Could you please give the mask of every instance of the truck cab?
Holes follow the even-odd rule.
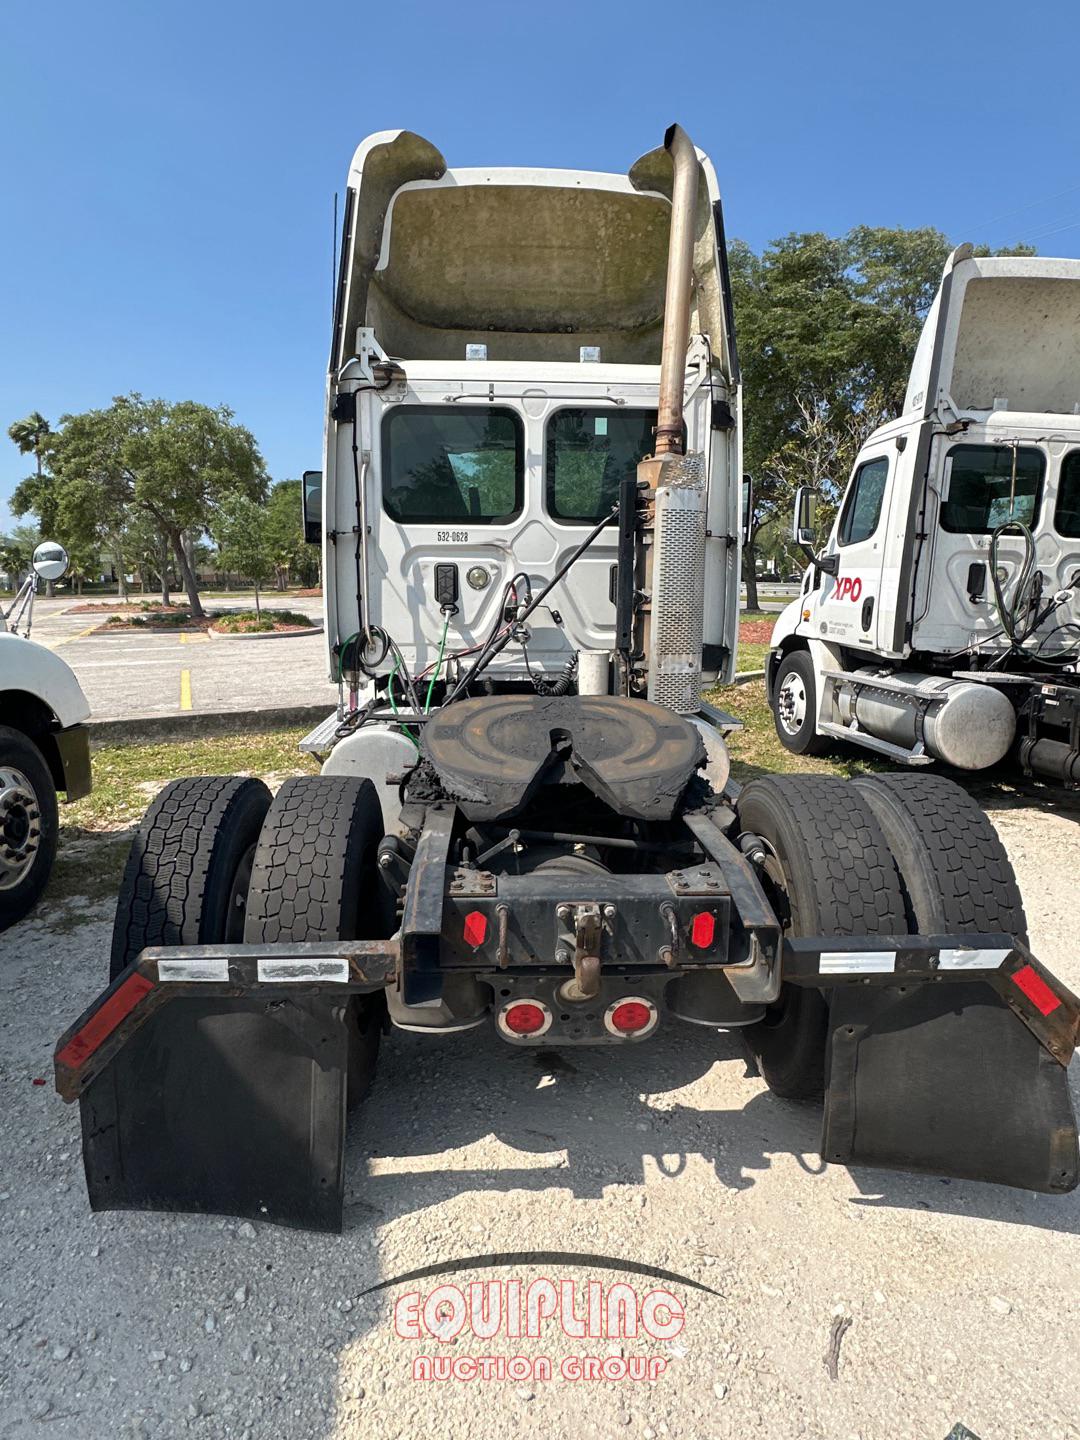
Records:
[[[784,610],[774,630],[767,678],[779,736],[791,748],[815,748],[843,738],[912,765],[938,759],[969,770],[995,765],[1019,742],[1026,770],[1064,780],[1079,778],[1075,676],[1080,645],[1080,261],[1029,257],[977,258],[963,245],[950,258],[914,357],[902,415],[874,430],[860,450],[825,547],[814,554],[807,522],[809,494],[803,494],[796,528],[810,559],[799,597]]]
[[[576,689],[579,679],[611,689],[609,659],[617,650],[618,528],[613,515],[621,483],[654,448],[672,177],[663,149],[642,156],[625,175],[534,169],[450,169],[433,145],[408,131],[376,133],[358,147],[350,167],[327,389],[321,516],[317,513],[318,476],[307,477],[308,521],[323,545],[329,670],[346,689],[342,714],[386,688],[396,705],[407,698],[401,676],[425,678],[444,656],[464,663],[500,625],[507,600],[549,582],[598,523],[611,522],[575,565],[573,586],[558,587],[521,635],[486,667],[489,683]],[[694,221],[694,296],[685,366],[686,446],[707,459],[702,681],[727,681],[734,672],[737,625],[740,509],[739,390],[719,195],[714,169],[701,153]]]

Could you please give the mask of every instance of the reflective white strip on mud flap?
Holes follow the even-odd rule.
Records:
[[[939,968],[945,970],[980,969],[997,970],[1004,962],[1012,951],[1001,949],[941,949],[939,956]]]
[[[349,963],[347,959],[306,960],[282,958],[259,958],[257,962],[257,976],[259,981],[265,983],[309,983],[315,981],[347,983],[349,979]]]
[[[827,974],[890,973],[895,970],[896,953],[892,951],[878,950],[865,952],[822,952],[819,962],[819,973]]]
[[[195,960],[181,959],[162,959],[157,961],[158,982],[206,982],[229,983],[229,963],[226,957]]]

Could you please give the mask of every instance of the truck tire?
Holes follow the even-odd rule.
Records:
[[[150,806],[134,838],[119,891],[110,958],[110,980],[116,979],[146,946],[234,943],[242,940],[248,879],[258,836],[272,797],[262,780],[239,777],[189,777],[169,783]]]
[[[899,871],[910,933],[935,934],[1004,932],[1027,942],[1027,921],[1014,871],[999,837],[981,807],[956,782],[937,775],[898,773],[855,779],[853,786],[873,811],[891,849]]]
[[[874,814],[850,784],[839,778],[812,776],[772,776],[747,783],[738,800],[739,829],[763,840],[767,856],[761,879],[787,935],[906,934],[905,907],[896,867]],[[771,1092],[789,1099],[811,1099],[823,1093],[829,1009],[820,990],[784,984],[776,1004],[768,1009],[765,1018],[741,1031]]]
[[[813,662],[805,650],[793,650],[781,660],[772,688],[771,704],[777,736],[786,749],[797,754],[816,756],[827,754],[831,747],[829,739],[816,734],[817,696]]]
[[[0,931],[7,929],[26,915],[42,893],[53,867],[58,840],[58,811],[55,787],[47,765],[37,746],[19,730],[0,724]]]
[[[288,780],[281,787],[264,822],[253,862],[245,922],[245,940],[249,943],[382,938],[394,927],[377,875],[377,849],[385,830],[376,788],[368,778],[320,775]],[[348,1092],[349,1106],[357,1105],[369,1088],[377,1060],[385,1003],[383,994],[351,997],[346,1019],[350,1031]]]

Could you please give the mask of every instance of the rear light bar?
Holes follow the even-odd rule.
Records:
[[[397,938],[384,940],[331,943],[283,943],[254,946],[199,946],[146,949],[132,967],[99,997],[61,1037],[53,1054],[57,1089],[65,1100],[76,1100],[95,1075],[136,1030],[164,1004],[184,996],[239,998],[260,987],[325,990],[338,993],[369,993],[394,983],[400,961],[400,947]]]

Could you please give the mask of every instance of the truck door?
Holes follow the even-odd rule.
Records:
[[[890,476],[896,457],[895,446],[882,443],[862,451],[845,493],[828,551],[838,556],[840,566],[835,576],[822,573],[819,613],[827,625],[827,636],[844,644],[873,651],[878,647]]]
[[[991,534],[1006,521],[1016,520],[1038,532],[1047,459],[1040,443],[1025,444],[1015,436],[1007,442],[962,438],[939,451],[935,460],[937,503],[928,509],[931,550],[921,570],[914,642],[917,648],[946,652],[963,650],[974,637],[999,635],[1001,626],[994,603],[990,559]],[[1006,593],[1010,593],[1020,573],[1025,548],[1019,534],[1009,533],[999,541],[997,559]]]

